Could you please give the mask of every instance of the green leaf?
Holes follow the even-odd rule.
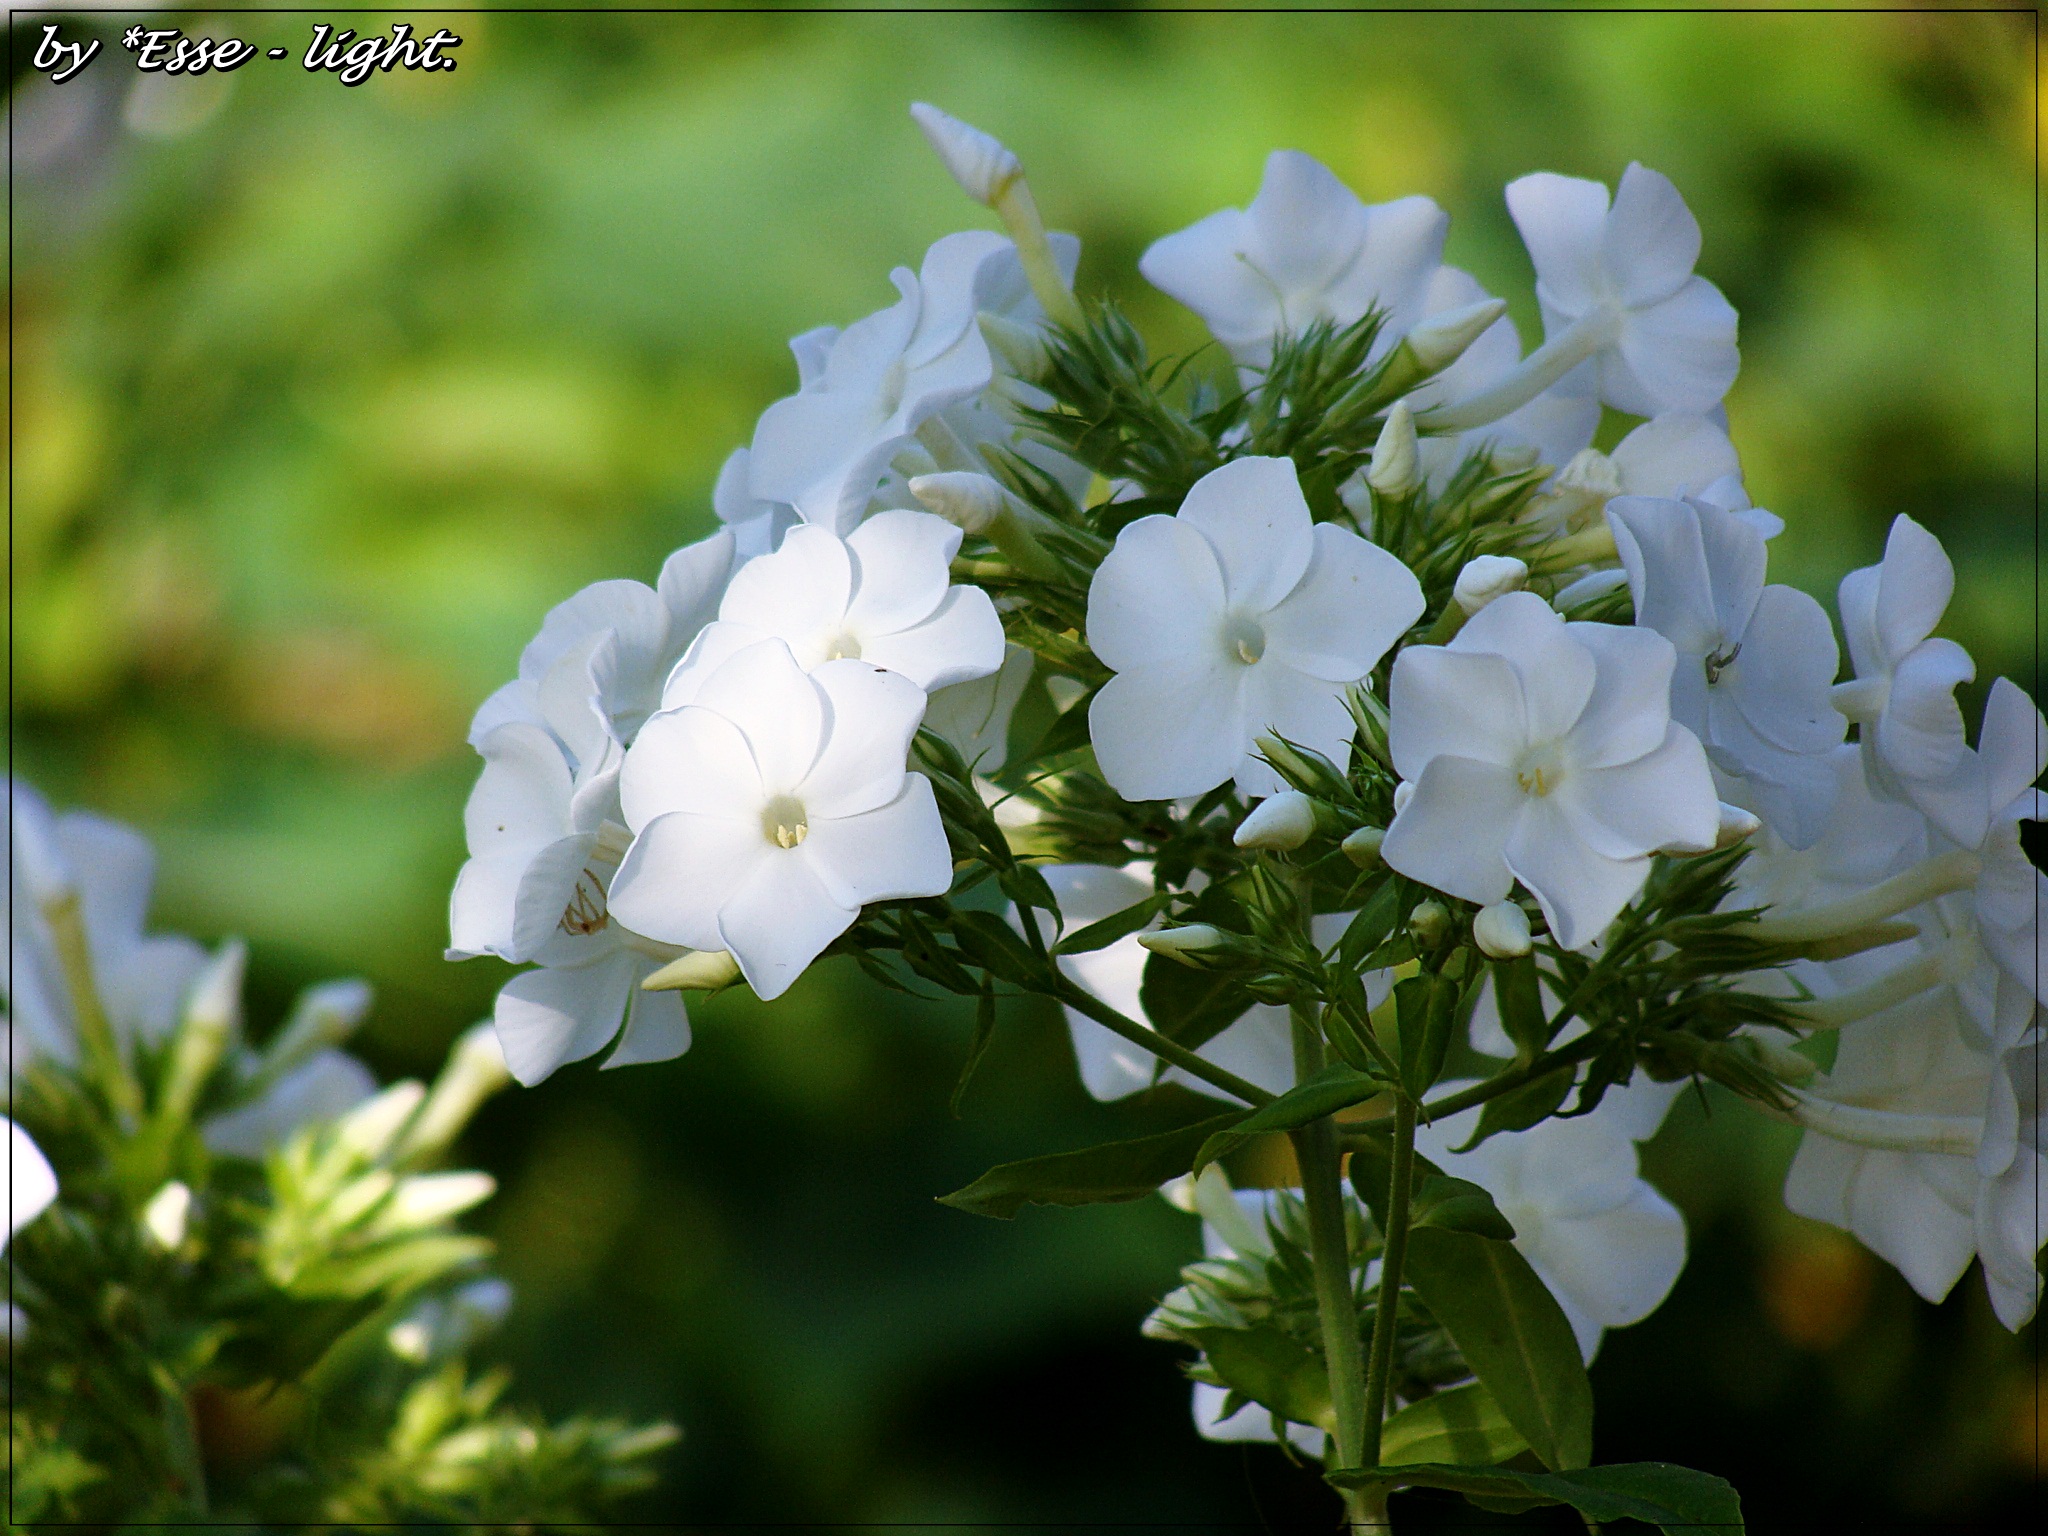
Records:
[[[1009,1219],[1025,1204],[1073,1206],[1134,1200],[1153,1194],[1162,1183],[1189,1171],[1196,1153],[1209,1137],[1241,1117],[1241,1110],[1154,1135],[999,1165],[962,1189],[941,1197],[939,1202],[970,1213]]]
[[[1414,1463],[1448,1463],[1485,1466],[1506,1461],[1528,1449],[1526,1443],[1482,1384],[1475,1382],[1436,1393],[1400,1410],[1386,1420],[1382,1432],[1380,1461],[1385,1467]]]
[[[1570,1093],[1574,1080],[1574,1071],[1566,1067],[1549,1073],[1485,1103],[1473,1134],[1459,1151],[1468,1150],[1497,1133],[1523,1130],[1550,1118]]]
[[[949,1111],[953,1118],[960,1118],[962,1097],[992,1040],[996,1021],[995,997],[992,987],[985,984],[977,1000],[975,1029],[969,1052],[949,1101]]]
[[[1109,916],[1065,935],[1051,949],[1056,957],[1100,950],[1144,928],[1154,916],[1174,899],[1173,893],[1158,893]]]
[[[1570,1505],[1591,1521],[1639,1520],[1669,1532],[1720,1532],[1738,1536],[1745,1530],[1738,1493],[1726,1480],[1698,1471],[1660,1462],[1640,1462],[1557,1472],[1529,1472],[1509,1468],[1430,1464],[1390,1466],[1369,1470],[1347,1470],[1328,1474],[1329,1481],[1341,1487],[1381,1485],[1443,1488],[1472,1497]]]
[[[1230,1390],[1256,1401],[1285,1420],[1312,1425],[1335,1434],[1335,1415],[1330,1396],[1328,1372],[1321,1354],[1278,1328],[1237,1329],[1219,1327],[1183,1330],[1181,1336],[1202,1350],[1212,1368]]]
[[[1516,1229],[1498,1209],[1490,1193],[1474,1182],[1436,1173],[1423,1179],[1414,1191],[1410,1217],[1411,1228],[1428,1227],[1466,1233],[1497,1241],[1512,1241]]]
[[[965,959],[995,977],[1035,991],[1044,989],[1045,968],[1019,935],[999,915],[981,910],[955,909],[953,913],[953,931],[956,945]]]
[[[1193,1163],[1194,1172],[1232,1151],[1253,1136],[1295,1129],[1382,1092],[1387,1085],[1380,1079],[1338,1062],[1320,1070],[1226,1129],[1219,1130],[1203,1144]]]
[[[1042,874],[1036,867],[1026,864],[1012,863],[997,874],[998,886],[1019,908],[1032,907],[1057,915],[1058,909],[1057,899]]]
[[[1190,1049],[1197,1049],[1240,1018],[1255,1002],[1238,975],[1228,972],[1197,970],[1161,955],[1149,955],[1142,973],[1140,999],[1146,1018],[1168,1038]]]
[[[1089,714],[1098,687],[1079,699],[1056,718],[1025,759],[1035,761],[1058,756],[1087,746],[1090,741]]]
[[[1507,961],[1497,961],[1492,964],[1495,997],[1503,1030],[1516,1048],[1518,1060],[1532,1060],[1549,1045],[1549,1028],[1542,1006],[1535,957],[1531,954]]]
[[[1590,1459],[1593,1410],[1592,1392],[1573,1330],[1555,1299],[1518,1251],[1510,1244],[1458,1231],[1421,1226],[1410,1230],[1404,1275],[1535,1453],[1551,1469],[1584,1467]]]
[[[1458,994],[1457,984],[1444,976],[1423,974],[1398,982],[1394,989],[1402,1079],[1410,1095],[1418,1100],[1442,1073],[1450,1042]]]
[[[1356,973],[1367,955],[1380,946],[1392,934],[1403,914],[1403,881],[1391,877],[1383,880],[1359,909],[1339,941],[1337,959],[1343,970]]]

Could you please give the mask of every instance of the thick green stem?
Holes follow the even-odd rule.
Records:
[[[1313,1275],[1336,1424],[1334,1466],[1342,1469],[1358,1465],[1364,1440],[1365,1375],[1351,1275],[1350,1250],[1341,1184],[1340,1153],[1333,1122],[1326,1117],[1290,1133],[1300,1170],[1309,1230]],[[1297,1078],[1306,1078],[1323,1067],[1324,1052],[1313,1009],[1298,1006],[1292,1011]]]
[[[1374,1467],[1379,1464],[1381,1428],[1385,1416],[1397,1328],[1398,1304],[1407,1240],[1417,1111],[1410,1099],[1397,1099],[1378,1306],[1375,1315],[1365,1387],[1366,1438],[1360,1466]]]

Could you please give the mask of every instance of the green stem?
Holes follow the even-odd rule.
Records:
[[[1350,1249],[1341,1185],[1340,1154],[1333,1121],[1328,1116],[1290,1133],[1300,1170],[1309,1230],[1313,1276],[1336,1423],[1334,1465],[1341,1469],[1357,1465],[1366,1434],[1364,1415],[1366,1383],[1351,1276]],[[1292,1012],[1297,1079],[1304,1079],[1322,1068],[1324,1053],[1313,1010],[1298,1005]]]
[[[1369,1468],[1379,1466],[1381,1432],[1392,1369],[1402,1271],[1405,1260],[1414,1156],[1416,1108],[1405,1096],[1396,1100],[1392,1165],[1378,1302],[1371,1338],[1371,1349],[1365,1385],[1365,1446],[1358,1465]]]
[[[41,905],[43,916],[50,931],[72,1005],[72,1012],[89,1072],[97,1079],[121,1129],[133,1133],[143,1110],[140,1088],[129,1075],[100,997],[77,892],[68,890]]]
[[[1060,1002],[1183,1071],[1255,1107],[1270,1103],[1276,1096],[1170,1040],[1160,1032],[1128,1018],[1060,975],[1050,991]]]
[[[1481,1105],[1553,1072],[1573,1067],[1597,1052],[1599,1041],[1589,1034],[1567,1046],[1545,1053],[1523,1066],[1510,1069],[1480,1083],[1422,1106],[1421,1119],[1432,1123],[1445,1117]],[[1381,1134],[1382,1121],[1350,1131],[1350,1138]]]

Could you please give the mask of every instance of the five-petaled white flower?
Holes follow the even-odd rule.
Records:
[[[1668,847],[1704,850],[1715,843],[1719,807],[1706,758],[1695,736],[1670,720],[1669,692],[1675,654],[1669,642],[1650,630],[1563,621],[1537,595],[1521,592],[1503,595],[1473,617],[1447,647],[1410,645],[1396,660],[1391,682],[1389,743],[1396,769],[1412,786],[1384,839],[1382,856],[1397,872],[1482,906],[1506,898],[1517,879],[1536,895],[1558,944],[1574,950],[1596,939],[1646,880],[1652,853]]]
[[[1693,272],[1702,245],[1699,226],[1671,181],[1658,173],[1631,163],[1612,199],[1602,183],[1548,173],[1525,176],[1506,188],[1507,203],[1535,266],[1547,337],[1553,340],[1580,326],[1599,398],[1618,409],[1647,417],[1667,411],[1706,412],[1723,397],[1738,371],[1735,312],[1715,285]]]
[[[960,528],[930,513],[896,510],[877,513],[843,538],[821,526],[792,527],[777,551],[749,562],[735,574],[719,606],[719,620],[705,630],[666,683],[662,707],[673,710],[690,703],[730,656],[768,639],[780,639],[807,671],[834,659],[856,658],[901,675],[927,691],[995,674],[1005,658],[1002,624],[987,593],[978,587],[949,584],[949,564],[963,537]]]
[[[1834,799],[1837,777],[1828,755],[1842,739],[1846,725],[1829,701],[1839,655],[1827,614],[1812,597],[1792,587],[1764,583],[1767,555],[1764,536],[1734,513],[1698,502],[1625,495],[1609,502],[1605,511],[1634,600],[1636,622],[1670,639],[1679,656],[1671,693],[1671,717],[1697,735],[1721,770],[1751,781],[1757,806],[1769,824],[1797,848],[1819,837]]]
[[[925,694],[906,678],[849,658],[826,662],[807,675],[781,640],[768,640],[733,655],[699,690],[692,704],[651,718],[628,755],[620,787],[625,818],[638,834],[611,888],[611,908],[632,931],[695,950],[730,950],[750,985],[764,1000],[779,996],[826,946],[852,925],[866,902],[944,894],[952,880],[951,856],[929,780],[906,771],[907,748],[925,707]]]
[[[1269,155],[1258,194],[1247,209],[1224,209],[1152,244],[1140,259],[1140,271],[1152,284],[1195,311],[1241,363],[1263,364],[1277,335],[1301,332],[1318,319],[1348,326],[1376,305],[1389,316],[1375,344],[1375,354],[1386,351],[1423,316],[1428,283],[1439,264],[1449,219],[1432,199],[1417,195],[1378,205],[1366,205],[1320,162],[1298,151],[1280,150]]]
[[[1254,752],[1254,737],[1268,730],[1347,762],[1354,725],[1342,701],[1345,686],[1362,679],[1423,612],[1424,598],[1416,578],[1397,558],[1345,529],[1313,522],[1291,459],[1254,457],[1231,461],[1195,483],[1176,515],[1152,514],[1126,526],[1096,573],[1088,597],[1087,638],[1098,657],[1116,673],[1093,700],[1089,720],[1097,759],[1110,785],[1132,800],[1198,795],[1232,778],[1246,795],[1269,795],[1285,785]]]

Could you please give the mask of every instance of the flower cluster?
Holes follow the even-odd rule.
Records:
[[[942,238],[878,314],[794,339],[799,389],[770,408],[718,480],[720,533],[673,556],[656,586],[602,582],[558,607],[473,730],[487,767],[472,800],[451,952],[534,964],[500,995],[496,1021],[511,1069],[528,1084],[619,1037],[610,1065],[675,1056],[689,1041],[678,993],[734,983],[773,999],[823,954],[844,954],[882,980],[978,997],[984,1044],[1000,990],[1059,1001],[1087,1089],[1112,1100],[1170,1083],[1237,1107],[1171,1135],[999,1168],[948,1200],[976,1211],[1127,1197],[1286,1135],[1293,1195],[1252,1222],[1211,1174],[1184,1185],[1212,1227],[1211,1258],[1159,1330],[1197,1346],[1198,1419],[1209,1434],[1298,1428],[1360,1512],[1403,1481],[1388,1435],[1449,1436],[1426,1461],[1578,1465],[1580,1426],[1544,1421],[1512,1373],[1536,1357],[1577,1383],[1600,1335],[1654,1309],[1684,1264],[1683,1221],[1638,1175],[1635,1151],[1685,1080],[1708,1078],[1809,1129],[1787,1191],[1793,1208],[1853,1230],[1934,1298],[1979,1256],[2001,1318],[2017,1328],[2038,1304],[2040,891],[2018,829],[2040,814],[2041,716],[2001,678],[1973,743],[1955,696],[1973,663],[1935,631],[1954,580],[1937,540],[1908,518],[1838,595],[1852,678],[1820,602],[1765,577],[1778,517],[1750,503],[1721,402],[1737,375],[1736,312],[1697,268],[1702,233],[1670,180],[1632,164],[1616,185],[1536,173],[1505,190],[1535,272],[1545,337],[1527,354],[1504,303],[1442,258],[1447,215],[1425,196],[1368,206],[1309,156],[1275,152],[1255,197],[1154,243],[1139,270],[1205,321],[1224,357],[1156,362],[1116,307],[1074,298],[1078,243],[1043,229],[1017,158],[991,137],[922,105],[913,114],[955,179],[1006,228]],[[1534,1309],[1519,1367],[1466,1325],[1492,1283]],[[1459,1476],[1462,1491],[1572,1502],[1563,1485]],[[1488,1429],[1451,1450],[1453,1400]],[[1408,1296],[1436,1323],[1409,1337]]]

